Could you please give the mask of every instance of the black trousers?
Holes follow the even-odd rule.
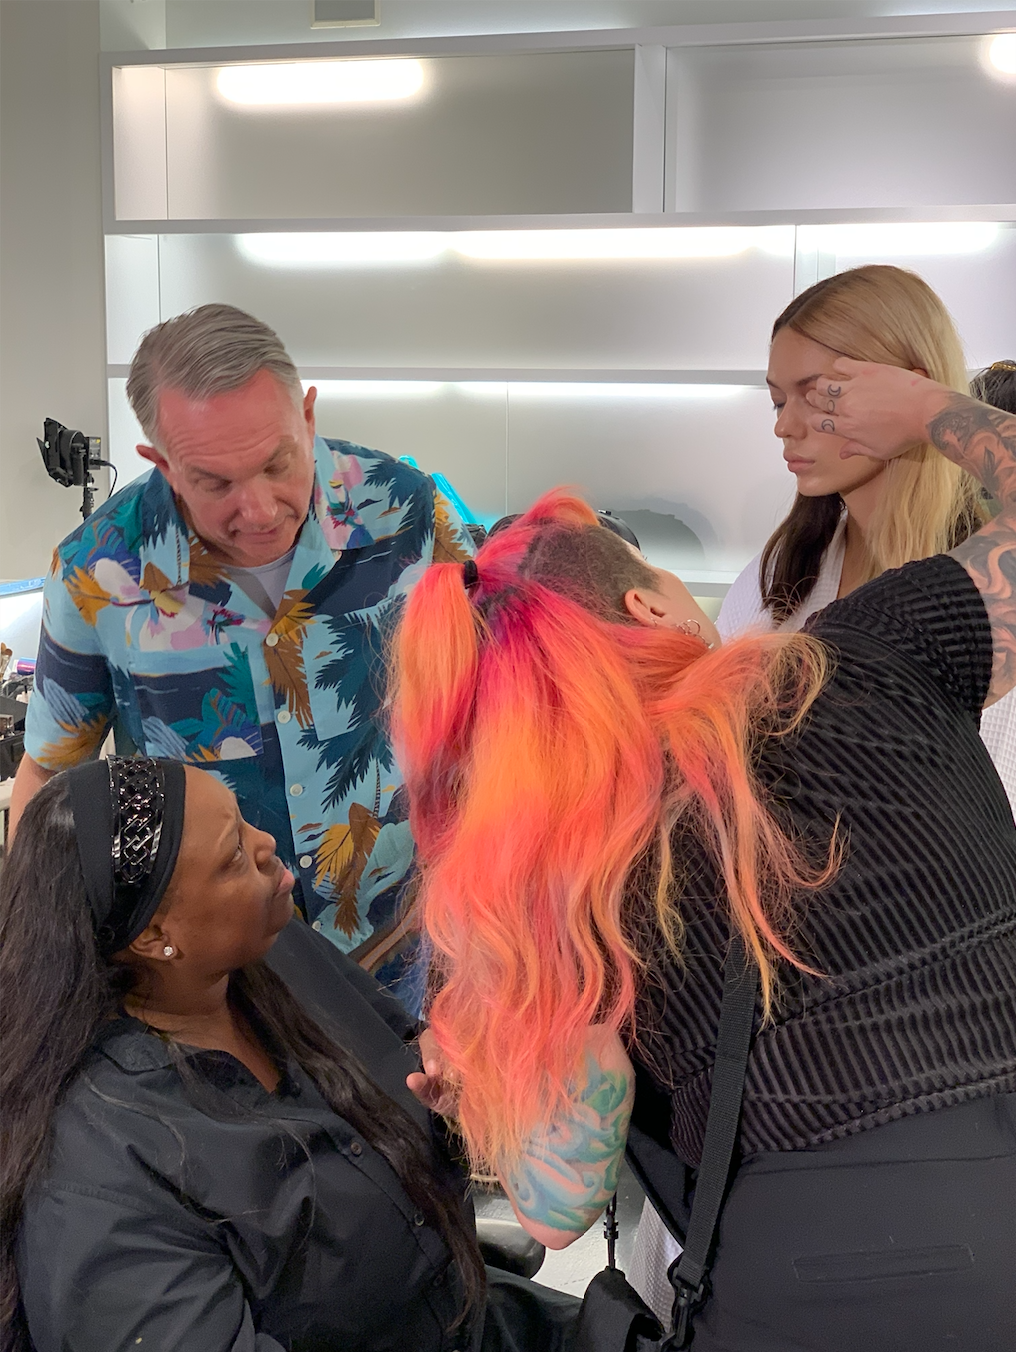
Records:
[[[722,1216],[710,1299],[695,1321],[694,1352],[972,1352],[1016,1352],[1016,1094],[1006,1094],[893,1122],[821,1148],[753,1157],[740,1168]]]

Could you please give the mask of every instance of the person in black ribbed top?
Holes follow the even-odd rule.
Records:
[[[765,743],[759,777],[794,830],[820,841],[840,826],[846,863],[821,893],[809,899],[795,938],[794,953],[823,975],[786,974],[777,1014],[756,1035],[744,1100],[741,1141],[747,1153],[812,1147],[917,1112],[1016,1088],[1016,1007],[1006,995],[1016,991],[1016,833],[1007,799],[977,730],[992,668],[991,636],[981,597],[964,568],[953,558],[938,555],[882,576],[816,615],[809,630],[832,654],[830,677],[800,731]],[[656,945],[646,951],[649,973],[639,1015],[645,1065],[659,1085],[672,1085],[670,1139],[681,1158],[698,1163],[706,1112],[729,925],[717,899],[724,887],[705,847],[692,831],[684,829],[675,845],[692,878],[679,901],[686,925],[683,971]]]
[[[888,459],[925,440],[974,473],[1002,505],[997,517],[955,550],[884,574],[814,617],[805,635],[742,639],[719,652],[689,651],[699,624],[688,593],[585,519],[574,499],[547,498],[480,552],[472,571],[434,565],[408,603],[396,654],[396,728],[424,870],[420,913],[436,955],[425,1095],[452,1094],[471,1153],[499,1171],[524,1226],[558,1248],[590,1226],[613,1189],[634,1089],[638,1125],[693,1167],[700,1159],[715,1052],[725,952],[735,925],[762,967],[762,996],[746,1081],[738,1167],[721,1220],[711,1297],[694,1320],[696,1352],[1013,1352],[1016,1332],[1016,830],[1004,790],[977,732],[981,709],[1016,685],[1016,419],[908,371],[839,359],[809,383],[816,428],[848,438],[843,453]],[[428,640],[438,632],[457,645],[455,661],[427,668]],[[647,822],[644,798],[663,804]]]

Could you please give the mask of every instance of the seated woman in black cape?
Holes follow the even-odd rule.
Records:
[[[0,971],[3,983],[3,1346],[6,1352],[105,1352],[136,1347],[199,1352],[302,1352],[525,1347],[508,1330],[539,1330],[540,1347],[561,1348],[578,1302],[500,1273],[487,1285],[461,1178],[430,1115],[405,1088],[417,1067],[416,1024],[364,972],[292,915],[292,876],[275,856],[275,841],[241,819],[233,794],[211,775],[167,761],[112,759],[83,765],[56,777],[31,800],[12,847],[0,888]]]

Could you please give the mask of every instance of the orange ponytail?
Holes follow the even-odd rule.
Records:
[[[411,820],[421,862],[420,915],[433,958],[432,1029],[460,1085],[460,1124],[475,1164],[509,1170],[532,1130],[566,1105],[591,1022],[630,1032],[639,962],[624,924],[622,902],[631,867],[654,846],[660,858],[657,907],[666,940],[679,951],[682,921],[673,899],[670,831],[679,818],[688,822],[710,845],[726,882],[732,918],[761,966],[765,1009],[772,1000],[775,958],[797,963],[784,935],[793,892],[825,882],[832,869],[810,871],[761,803],[750,764],[758,731],[784,727],[789,706],[799,717],[822,684],[826,670],[821,647],[800,634],[742,641],[713,653],[685,633],[611,621],[602,597],[574,599],[591,575],[582,565],[583,539],[592,530],[599,552],[605,535],[591,510],[579,500],[555,492],[489,541],[478,554],[478,583],[467,593],[461,565],[432,565],[409,597],[393,650],[393,735],[409,792]],[[574,533],[575,584],[566,595],[541,582],[529,566],[548,530]],[[633,566],[626,545],[610,535],[619,569]]]

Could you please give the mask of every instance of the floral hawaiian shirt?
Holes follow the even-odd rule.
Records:
[[[35,688],[27,714],[26,752],[43,767],[54,772],[96,755],[111,725],[119,753],[171,757],[213,771],[236,793],[245,818],[275,836],[279,854],[300,880],[296,898],[309,919],[346,952],[377,943],[397,924],[398,902],[414,853],[398,774],[380,717],[385,688],[384,641],[410,587],[430,561],[464,560],[474,552],[471,539],[443,496],[420,470],[378,451],[318,437],[313,501],[295,548],[283,598],[273,618],[247,596],[184,523],[166,480],[155,470],[114,496],[58,547],[47,582]]]

